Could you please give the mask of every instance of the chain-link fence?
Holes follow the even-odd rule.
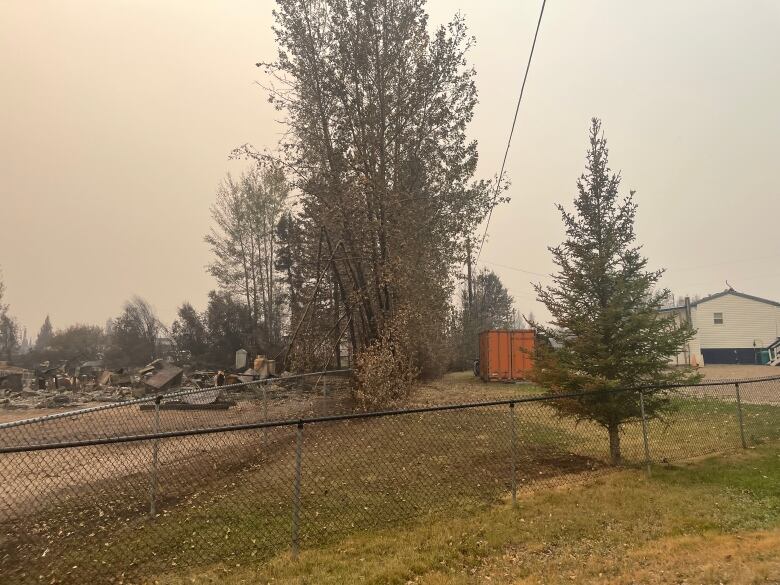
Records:
[[[327,402],[326,391],[289,386],[273,391],[259,383],[228,388],[221,396],[184,401],[181,394],[108,408],[0,425],[0,573],[3,583],[147,582],[168,575],[190,574],[208,566],[233,567],[259,563],[277,554],[317,546],[363,531],[384,530],[515,499],[524,489],[555,484],[611,469],[616,453],[603,424],[561,416],[562,410],[589,402],[620,401],[626,413],[638,408],[619,429],[619,455],[624,465],[647,466],[748,446],[780,438],[780,377],[738,382],[719,382],[686,387],[583,393],[565,396],[542,396],[367,413],[355,412],[332,375],[329,391],[345,404]]]

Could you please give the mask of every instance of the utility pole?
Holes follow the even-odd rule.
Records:
[[[473,299],[472,269],[472,256],[470,236],[466,240],[467,262],[467,277],[468,305],[469,317],[471,316]]]

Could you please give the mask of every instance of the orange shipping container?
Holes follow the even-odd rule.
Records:
[[[535,331],[530,330],[489,330],[481,332],[479,338],[480,359],[479,368],[481,378],[486,381],[506,381],[526,379],[533,366],[533,354],[535,346]]]

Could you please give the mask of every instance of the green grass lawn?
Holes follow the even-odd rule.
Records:
[[[655,466],[651,480],[638,470],[617,471],[565,489],[536,491],[523,496],[515,508],[506,503],[440,520],[353,536],[330,545],[303,551],[296,562],[283,552],[260,568],[220,564],[207,569],[160,575],[149,581],[167,584],[190,583],[378,583],[388,584],[553,583],[776,583],[780,579],[780,449],[775,445],[675,466]]]
[[[271,563],[246,583],[270,576],[278,582],[301,582],[307,566],[322,565],[320,577],[307,582],[346,582],[344,575],[365,574],[365,582],[404,583],[413,578],[449,580],[456,566],[467,567],[467,580],[492,571],[518,571],[518,567],[503,567],[503,551],[520,546],[523,567],[542,567],[524,556],[531,540],[557,554],[563,537],[595,539],[601,526],[607,543],[592,542],[598,550],[647,533],[661,539],[689,534],[670,527],[689,526],[693,532],[770,529],[777,515],[777,499],[764,491],[764,476],[777,483],[778,451],[765,446],[738,457],[675,468],[657,464],[649,483],[639,470],[645,458],[640,424],[625,427],[622,447],[629,469],[609,469],[606,431],[594,425],[559,418],[549,403],[519,403],[512,412],[507,405],[305,426],[304,433],[300,501],[300,563],[289,564],[295,471],[295,428],[270,429],[268,448],[261,430],[162,441],[161,462],[178,441],[190,441],[190,459],[161,468],[159,516],[151,523],[145,515],[148,493],[147,474],[105,482],[5,532],[22,536],[0,542],[0,570],[9,582],[84,582],[94,576],[126,583],[152,582],[150,574],[170,583],[218,577],[225,574],[248,575]],[[739,449],[740,441],[735,404],[719,399],[678,397],[676,414],[650,424],[650,451],[656,463]],[[780,439],[778,406],[744,404],[746,438],[752,446]],[[464,376],[450,388],[433,386],[422,400],[471,394],[470,401],[498,399],[501,392],[521,396],[539,389],[510,385],[496,389]],[[675,525],[665,508],[688,505],[688,497],[698,501],[687,521]],[[512,486],[512,458],[521,504],[514,512],[505,504]],[[131,455],[148,459],[150,445],[139,442]],[[625,527],[634,513],[637,535]],[[610,499],[614,500],[621,515],[611,517]],[[433,546],[442,536],[450,553]],[[724,500],[712,498],[725,488]],[[696,514],[703,523],[693,530]],[[411,548],[423,548],[418,559]]]
[[[741,448],[737,406],[730,385],[716,388],[715,392],[724,392],[723,396],[709,396],[707,387],[700,389],[698,396],[682,394],[673,396],[674,411],[662,419],[650,421],[648,427],[650,454],[654,461],[671,461]],[[585,422],[576,423],[568,419],[561,419],[548,402],[518,404],[516,412],[518,440],[530,445],[552,445],[565,448],[574,453],[597,460],[605,460],[607,447],[605,431],[593,423]],[[529,384],[485,383],[468,371],[445,375],[441,380],[427,384],[414,395],[415,402],[433,404],[464,401],[524,398],[545,393],[542,388]],[[754,404],[742,403],[745,438],[748,445],[754,445],[771,440],[780,439],[780,407],[776,404]],[[624,424],[621,438],[624,458],[630,463],[642,463],[645,457],[641,423]],[[742,393],[750,395],[750,386],[745,386]]]

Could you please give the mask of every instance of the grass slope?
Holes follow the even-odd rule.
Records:
[[[600,487],[606,501],[617,496],[606,488],[636,483],[637,491],[643,486],[642,476],[630,470],[617,472],[607,469],[608,445],[605,430],[591,423],[561,419],[548,402],[519,403],[514,410],[515,441],[512,436],[512,412],[507,405],[306,426],[303,437],[300,544],[303,551],[339,546],[348,538],[395,538],[396,533],[414,534],[448,519],[486,514],[485,523],[499,527],[514,515],[504,510],[490,512],[505,499],[511,484],[511,461],[515,460],[515,481],[525,502],[520,511],[555,503],[527,498],[552,497],[554,485],[587,481],[594,475],[607,475]],[[116,582],[140,583],[148,576],[190,571],[194,576],[210,570],[218,561],[235,569],[281,558],[289,551],[295,469],[295,428],[287,427],[262,431],[247,431],[162,440],[161,444],[157,516],[153,523],[147,519],[149,484],[148,472],[97,482],[51,509],[0,528],[0,572],[7,582],[83,583],[95,576]],[[678,410],[666,420],[650,422],[650,453],[655,462],[670,461],[739,449],[740,439],[736,405],[728,396],[674,396]],[[539,390],[525,385],[482,384],[472,376],[457,374],[421,388],[415,397],[415,404],[487,400],[526,396]],[[769,404],[743,404],[747,443],[752,445],[780,439],[780,407]],[[640,467],[645,457],[640,423],[625,426],[622,447],[628,466]],[[147,465],[151,454],[151,443],[139,443],[115,455],[132,456]],[[50,453],[52,459],[67,457],[89,466],[92,452],[71,449]],[[584,491],[573,497],[585,507],[571,512],[574,516],[590,516],[590,491]],[[528,513],[506,530],[530,526],[533,519]],[[101,465],[110,465],[114,446],[107,446]],[[653,490],[668,476],[673,471],[660,469]],[[405,559],[397,567],[401,573],[418,564]],[[689,489],[678,485],[678,492],[696,492],[702,482],[698,480]],[[185,445],[189,458],[176,457]],[[538,522],[530,534],[541,534]],[[550,519],[551,530],[560,523]],[[645,520],[653,514],[641,511]]]
[[[655,466],[651,480],[638,470],[616,471],[568,488],[525,494],[515,509],[506,503],[457,518],[352,537],[325,547],[303,551],[298,561],[292,561],[285,552],[260,568],[219,565],[185,574],[163,575],[148,582],[169,585],[184,583],[269,583],[282,584],[331,583],[434,584],[509,583],[779,583],[780,575],[780,448],[776,445],[676,466]]]

